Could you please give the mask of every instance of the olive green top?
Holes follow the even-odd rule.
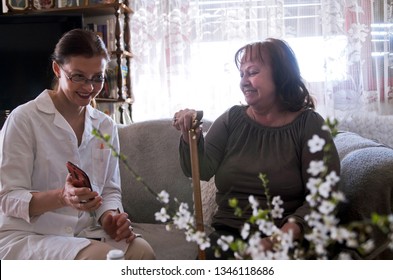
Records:
[[[198,143],[198,148],[201,180],[208,180],[215,175],[215,183],[217,188],[216,201],[219,207],[213,218],[212,226],[228,226],[239,230],[244,223],[245,219],[251,215],[251,208],[243,214],[241,218],[234,215],[234,209],[229,206],[228,198],[238,198],[240,208],[244,209],[249,205],[248,198],[251,194],[257,198],[262,208],[266,210],[266,196],[258,173],[266,174],[269,181],[268,186],[271,197],[280,196],[284,203],[280,206],[284,208],[283,218],[275,220],[276,225],[280,226],[292,217],[305,228],[306,224],[303,217],[311,210],[305,198],[308,193],[306,185],[311,176],[307,171],[312,160],[323,160],[324,151],[311,153],[307,143],[315,134],[332,144],[331,157],[329,164],[329,170],[335,170],[338,176],[340,168],[339,158],[330,133],[322,128],[324,120],[319,114],[310,109],[303,112],[291,123],[280,127],[266,127],[252,120],[246,113],[247,106],[233,106],[219,117],[211,126],[205,137],[201,137]],[[182,168],[185,175],[191,177],[191,168],[189,147],[184,141],[180,141],[180,159]]]

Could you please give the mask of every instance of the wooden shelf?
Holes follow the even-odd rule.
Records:
[[[37,13],[41,14],[45,13],[56,14],[65,14],[78,13],[82,13],[87,16],[108,15],[113,15],[116,10],[121,9],[123,13],[133,14],[135,12],[123,3],[109,3],[107,4],[100,4],[84,6],[65,7],[59,8],[39,9],[29,9],[22,11],[10,11],[6,14],[33,14]]]
[[[119,51],[113,51],[112,50],[111,55],[119,55],[125,57],[132,58],[133,56],[133,54],[131,52],[123,50]]]
[[[105,98],[96,97],[98,98],[95,98],[96,101],[102,103],[100,102],[115,103],[123,103],[126,101],[122,99]]]
[[[79,14],[94,21],[94,17],[98,16],[111,17],[115,17],[115,23],[113,27],[114,37],[114,45],[111,44],[111,48],[110,52],[112,59],[116,61],[116,69],[117,75],[115,83],[116,85],[116,98],[105,98],[97,97],[96,99],[97,103],[124,103],[129,104],[130,115],[131,117],[131,106],[133,102],[131,79],[130,61],[133,56],[130,46],[130,17],[135,12],[128,6],[129,2],[128,0],[112,0],[114,3],[109,3],[86,5],[68,7],[41,9],[35,9],[33,6],[33,0],[29,0],[29,7],[25,10],[9,10],[7,14],[3,14],[4,16],[11,15],[17,15],[22,17],[25,15],[50,15],[64,15]],[[128,72],[123,77],[123,71],[122,66],[126,65]]]

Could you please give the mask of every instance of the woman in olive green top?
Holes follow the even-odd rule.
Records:
[[[307,170],[312,160],[323,160],[324,151],[311,153],[308,142],[315,134],[332,144],[331,155],[328,168],[339,176],[340,166],[338,155],[330,133],[322,128],[324,120],[315,110],[314,102],[302,80],[296,58],[291,48],[282,40],[270,38],[264,41],[249,44],[239,49],[235,56],[236,65],[240,71],[240,87],[244,95],[247,106],[234,106],[221,115],[212,125],[205,138],[199,129],[198,147],[200,166],[200,175],[202,180],[208,180],[214,176],[217,189],[216,198],[218,209],[213,218],[212,225],[215,230],[210,237],[213,245],[221,235],[240,236],[240,231],[246,219],[250,217],[252,209],[238,217],[228,203],[228,198],[237,198],[240,208],[244,209],[249,203],[248,197],[253,194],[258,200],[262,208],[266,210],[266,198],[259,173],[266,174],[269,181],[268,187],[271,197],[280,196],[283,202],[281,206],[284,210],[281,218],[275,220],[275,224],[285,232],[292,231],[294,239],[301,240],[306,226],[304,218],[310,208],[305,198],[309,192],[306,185],[311,176]],[[188,139],[188,132],[196,113],[194,109],[186,109],[175,113],[173,126],[182,132],[180,147],[181,165],[186,176],[191,176],[191,169]],[[264,248],[268,250],[272,248],[272,239],[265,237],[261,241]],[[214,258],[214,252],[207,249],[207,258]],[[229,258],[232,256],[223,254],[222,258]]]

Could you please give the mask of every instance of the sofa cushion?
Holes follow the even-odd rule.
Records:
[[[339,188],[344,194],[347,200],[342,206],[339,212],[339,217],[342,223],[346,224],[355,221],[369,219],[373,213],[383,214],[388,215],[393,213],[393,149],[387,146],[363,137],[357,134],[348,132],[342,132],[337,135],[334,140],[341,160],[341,172]],[[372,259],[393,259],[393,252],[387,248],[388,241],[382,232],[374,228],[372,232],[372,238],[377,249],[366,257]]]
[[[192,180],[184,175],[180,167],[178,146],[179,147],[180,132],[173,128],[171,119],[160,119],[134,123],[119,127],[120,152],[127,157],[128,163],[136,174],[141,177],[146,184],[156,193],[164,190],[169,193],[171,202],[169,208],[173,210],[179,208],[174,201],[174,197],[180,202],[187,202],[191,210],[193,209],[192,188]],[[125,210],[129,215],[133,222],[148,223],[160,223],[155,220],[154,214],[160,210],[163,205],[146,188],[142,182],[134,177],[121,161],[120,167],[123,203]],[[210,126],[211,122],[204,120],[203,128],[206,129]]]
[[[178,156],[178,146],[180,133],[173,128],[170,120],[164,120],[146,121],[119,127],[120,152],[126,156],[128,163],[136,174],[155,192],[158,193],[162,190],[166,190],[171,196],[171,200],[175,195],[180,201],[188,203],[191,207],[192,197],[191,180],[184,175],[180,167]],[[157,223],[154,217],[154,213],[159,211],[162,206],[160,202],[147,190],[143,183],[135,178],[121,161],[120,167],[123,203],[125,210],[130,216],[133,222],[152,223]],[[171,207],[176,207],[172,203]]]
[[[165,225],[160,224],[135,223],[133,225],[135,233],[140,233],[145,240],[151,245],[156,254],[156,258],[159,260],[195,260],[198,254],[198,248],[196,243],[186,241],[185,233],[179,230],[173,229],[169,231],[166,230]]]
[[[334,139],[335,144],[339,154],[341,160],[346,157],[345,156],[354,151],[357,150],[369,147],[386,147],[386,145],[364,137],[356,133],[345,131],[340,131]]]
[[[341,165],[341,172],[339,188],[345,195],[348,201],[344,216],[347,221],[368,218],[374,212],[381,214],[388,214],[392,213],[393,201],[393,149],[389,147],[351,132],[341,132],[334,139],[340,157]]]

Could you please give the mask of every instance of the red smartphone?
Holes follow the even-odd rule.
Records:
[[[72,177],[72,184],[76,187],[88,187],[91,191],[93,190],[88,176],[84,171],[74,164],[72,162],[68,161],[66,164],[68,170]]]

